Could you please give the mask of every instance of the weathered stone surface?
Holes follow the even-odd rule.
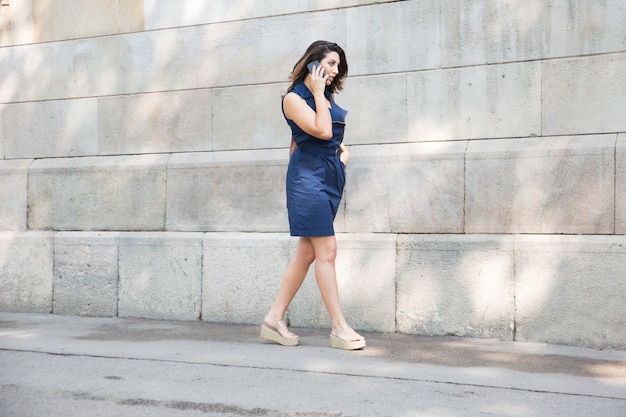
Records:
[[[96,99],[82,99],[78,100],[65,100],[21,103],[5,105],[4,116],[5,154],[7,158],[35,158],[94,155],[98,155],[98,104]]]
[[[442,37],[442,65],[448,67],[490,63],[532,60],[565,56],[595,54],[618,51],[623,51],[626,47],[626,39],[623,35],[624,17],[626,13],[626,4],[621,0],[608,0],[600,3],[581,0],[546,2],[520,2],[516,0],[504,0],[495,2],[466,0],[441,1],[441,32],[447,35]]]
[[[466,159],[465,233],[576,233],[599,234],[614,233],[614,211],[615,135],[597,135],[585,137],[565,137],[480,141],[469,142]]]
[[[466,142],[450,142],[448,143],[426,143],[380,146],[356,146],[351,148],[351,159],[347,169],[347,181],[345,193],[345,227],[344,229],[342,212],[338,214],[338,230],[350,232],[399,233],[459,233],[463,231],[464,167],[464,153]]]
[[[179,28],[131,33],[114,36],[99,36],[63,42],[51,42],[0,49],[0,79],[7,81],[0,84],[0,102],[12,102],[80,97],[95,97],[148,92],[268,83],[286,82],[291,68],[310,42],[319,39],[329,39],[347,47],[346,9],[328,10],[318,13],[285,14],[281,8],[281,16],[233,21],[212,25],[197,25],[188,21],[218,14],[180,13],[181,9],[195,10],[204,7],[221,9],[226,13],[241,11],[241,7],[224,6],[221,2],[213,2],[209,5],[198,5],[194,2],[180,3],[159,2],[152,5],[146,5],[147,29],[159,27],[150,25],[151,12],[177,21],[181,19],[187,23]],[[253,3],[253,7],[266,8],[266,3]],[[176,9],[176,13],[162,12],[172,7]],[[285,37],[285,33],[297,33],[294,37]]]
[[[396,236],[380,234],[337,234],[337,251],[336,270],[338,287],[342,310],[349,324],[356,329],[374,331],[392,332],[395,328],[395,307],[396,303],[395,276],[396,267],[395,262]],[[291,325],[305,327],[327,327],[330,332],[331,323],[328,313],[322,300],[315,276],[315,264],[312,264],[304,283],[289,309],[288,315]],[[297,239],[292,239],[292,257],[295,253]]]
[[[301,17],[309,12],[337,8],[341,9],[353,6],[360,6],[375,3],[393,2],[397,0],[275,0],[259,2],[255,1],[240,2],[235,6],[227,2],[215,1],[179,0],[175,2],[165,2],[158,0],[144,0],[144,6],[146,18],[146,30],[224,22],[264,18],[278,15],[297,14]],[[332,40],[332,37],[322,38]]]
[[[452,335],[472,337],[495,337],[504,340],[512,340],[515,304],[513,241],[512,236],[476,235],[399,235],[398,240],[396,289],[397,297],[397,330],[404,333],[427,335]]]
[[[357,77],[349,77],[344,84],[344,90],[336,96],[336,102],[349,112],[346,119],[345,141],[346,145],[359,144],[394,143],[407,141],[407,123],[406,110],[407,106],[406,93],[406,74],[392,74],[379,76]]]
[[[41,79],[37,81],[38,88],[0,90],[0,101],[13,101],[17,95],[19,101],[72,97],[87,97],[254,84],[286,81],[290,70],[310,42],[320,38],[329,38],[345,46],[345,10],[309,14],[232,22],[216,25],[194,26],[113,36],[89,38],[70,42],[60,42],[23,47],[13,53],[0,51],[0,59],[5,52],[16,69],[31,66]],[[297,37],[286,39],[284,33],[298,33]],[[52,84],[51,80],[59,81],[48,90],[40,87]],[[20,76],[15,81],[24,81],[28,77]],[[48,58],[53,64],[43,65]],[[13,100],[3,99],[10,95]],[[276,67],[283,70],[268,70]],[[35,61],[30,54],[39,58]]]
[[[46,232],[0,232],[0,310],[5,311],[36,313],[52,313],[53,242],[53,234]]]
[[[438,68],[440,64],[440,45],[439,2],[411,1],[351,8],[347,12],[347,46],[346,50],[351,74],[373,74]],[[373,95],[375,101],[380,97]]]
[[[98,316],[117,316],[118,272],[118,233],[96,232],[61,232],[55,235],[54,248],[53,307],[53,312],[59,314]]]
[[[27,211],[28,169],[32,162],[30,159],[21,159],[19,160],[0,160],[0,230],[5,230],[22,231],[26,230],[27,220]]]
[[[311,42],[321,39],[328,39],[346,46],[345,10],[331,10],[320,13],[309,13],[281,16],[204,26],[200,37],[204,42],[204,58],[198,60],[198,56],[192,56],[197,73],[199,87],[216,86],[233,86],[276,82],[281,83],[286,82],[293,66]]]
[[[286,268],[290,260],[289,238],[288,234],[262,233],[207,233],[204,237],[203,279],[202,286],[202,317],[203,321],[219,322],[261,324],[265,315],[270,308],[277,294]]]
[[[617,141],[616,152],[615,203],[615,233],[623,235],[626,234],[626,134],[620,134]]]
[[[122,317],[138,317],[175,320],[196,320],[200,317],[202,296],[201,292],[202,272],[202,233],[124,233],[119,236],[119,292],[118,315]]]
[[[12,103],[24,101],[35,101],[71,97],[73,90],[73,82],[72,77],[74,53],[81,51],[80,42],[68,42],[54,43],[32,44],[12,47],[0,48],[0,81],[0,103]]]
[[[619,54],[549,61],[543,62],[543,89],[542,122],[544,135],[582,134],[622,132],[626,131],[626,118],[623,113],[626,106],[626,83],[620,81],[626,79],[626,53]]]
[[[260,2],[249,2],[239,3],[235,6],[221,1],[209,1],[199,2],[195,0],[180,0],[176,2],[165,2],[157,0],[144,0],[144,4],[146,19],[146,29],[157,29],[182,26],[197,25],[209,23],[227,22],[235,20],[252,19],[273,16],[271,15],[303,12],[316,8],[315,6],[310,4],[312,0],[275,0]]]
[[[212,94],[210,90],[181,91],[101,98],[98,102],[100,150],[100,154],[135,154],[192,151],[212,151]],[[236,116],[241,119],[241,113]]]
[[[65,159],[45,159],[35,161],[30,169],[28,226],[32,229],[77,230],[163,230],[165,220],[166,164],[169,155],[149,155],[147,156],[92,157]]]
[[[281,96],[286,94],[287,84],[214,89],[213,118],[213,126],[214,144],[213,151],[227,150],[282,148],[289,147],[291,140],[291,133],[281,110]]]
[[[610,347],[621,349],[626,348],[626,306],[623,296],[626,292],[626,262],[626,238],[622,236],[516,236],[516,251],[516,340],[553,343],[603,348]]]
[[[288,154],[287,149],[274,150],[180,154],[173,154],[168,165],[167,230],[172,231],[259,232],[283,232],[288,231],[285,191],[285,177]]]
[[[9,2],[5,1],[0,9],[0,46],[5,46],[32,43],[34,39],[33,16],[32,1],[14,1]]]
[[[0,105],[0,159],[4,159],[5,158],[4,147],[5,149],[4,142],[4,111],[5,105],[1,104]]]
[[[95,2],[88,0],[32,0],[34,17],[35,37],[36,41],[40,42],[96,36],[138,31],[144,29],[144,16],[143,1],[131,0],[102,0]]]
[[[175,30],[152,32],[141,32],[123,35],[91,38],[69,43],[73,48],[71,54],[73,63],[72,68],[73,89],[67,96],[107,96],[148,92],[176,90],[196,87],[195,67],[190,61],[190,56],[202,57],[198,28],[182,28],[180,32]],[[195,42],[191,41],[195,35]]]
[[[532,136],[541,134],[541,66],[536,62],[474,67],[446,70],[416,72],[407,74],[407,96],[408,134],[410,140],[427,141],[457,139],[476,139]]]
[[[359,6],[365,6],[369,4],[392,3],[397,0],[308,0],[306,4],[309,10],[314,9],[318,9],[341,8]]]

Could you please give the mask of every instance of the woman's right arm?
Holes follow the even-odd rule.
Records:
[[[311,77],[311,85],[317,111],[315,111],[307,104],[305,100],[293,92],[289,93],[284,97],[283,108],[286,117],[294,122],[305,132],[317,138],[324,140],[328,140],[333,137],[332,126],[332,120],[325,94],[325,88],[326,76],[322,77],[320,73],[316,74],[311,73],[306,77]]]

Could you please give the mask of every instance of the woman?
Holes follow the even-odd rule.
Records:
[[[275,302],[265,317],[261,330],[261,337],[288,346],[299,345],[299,337],[289,331],[283,319],[289,305],[302,283],[311,264],[315,260],[315,276],[325,305],[332,321],[330,343],[332,347],[349,350],[365,348],[365,340],[348,325],[341,309],[335,271],[336,245],[333,223],[342,196],[345,179],[345,166],[349,159],[349,151],[342,145],[346,112],[334,102],[334,93],[341,90],[348,68],[344,52],[337,44],[324,41],[315,41],[307,50],[294,67],[290,77],[291,84],[282,102],[283,113],[292,132],[292,138],[287,176],[287,204],[291,236],[300,236],[295,257],[288,266]]]

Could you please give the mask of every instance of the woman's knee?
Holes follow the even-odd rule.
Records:
[[[337,249],[336,240],[333,235],[328,237],[320,238],[316,238],[314,243],[315,255],[315,259],[318,261],[334,262],[336,258],[337,253]]]
[[[312,243],[308,240],[301,238],[296,252],[296,256],[300,261],[309,265],[315,260],[315,251]]]

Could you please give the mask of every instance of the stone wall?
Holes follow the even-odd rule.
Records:
[[[429,335],[455,335],[626,349],[626,116],[626,4],[621,0],[384,1],[366,0],[179,1],[136,0],[2,0],[0,19],[0,310],[260,324],[297,242],[289,237],[283,188],[290,135],[279,108],[290,68],[312,40],[330,39],[346,47],[351,74],[336,100],[349,110],[346,140],[352,153],[343,204],[336,220],[340,295],[348,318],[359,329]],[[293,326],[328,327],[330,323],[311,275],[288,312]]]

